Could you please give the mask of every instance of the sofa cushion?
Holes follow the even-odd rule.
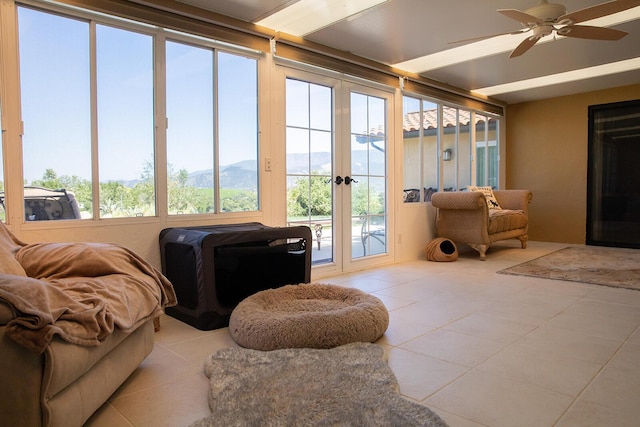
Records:
[[[489,209],[498,210],[502,209],[495,196],[492,187],[488,186],[467,186],[467,191],[478,191],[483,193]]]
[[[524,211],[520,210],[513,210],[502,209],[498,210],[490,210],[488,233],[491,234],[523,228],[528,224],[528,218]]]
[[[52,340],[46,351],[47,371],[46,397],[48,398],[60,392],[90,370],[97,363],[122,342],[133,332],[130,331],[126,332],[116,328],[100,345],[91,347],[75,345],[64,341],[58,338]]]

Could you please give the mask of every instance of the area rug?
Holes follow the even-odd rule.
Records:
[[[568,247],[538,258],[497,272],[499,273],[553,279],[640,290],[640,250],[636,249],[615,248],[594,246],[578,246],[576,247]]]
[[[210,380],[209,403],[212,412],[210,416],[195,423],[191,427],[228,426],[416,426],[443,427],[447,425],[441,418],[427,407],[404,398],[397,391],[398,385],[394,374],[387,364],[382,346],[370,343],[352,343],[330,349],[284,349],[265,351],[240,348],[229,348],[218,351],[205,360],[205,373]]]

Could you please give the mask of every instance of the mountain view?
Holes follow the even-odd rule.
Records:
[[[257,185],[256,161],[246,160],[220,167],[220,184],[222,188],[235,189],[255,189]],[[303,153],[292,153],[287,156],[287,172],[291,174],[304,174],[308,172],[308,156]],[[210,188],[213,180],[213,169],[189,172],[187,185],[197,188]],[[311,154],[311,171],[330,173],[332,160],[330,152],[317,152]],[[366,174],[367,151],[362,150],[352,152],[352,175]],[[370,164],[370,170],[380,171],[384,170],[384,164],[381,156],[374,156]],[[133,187],[139,180],[121,182],[128,187]],[[376,162],[377,158],[382,161]]]

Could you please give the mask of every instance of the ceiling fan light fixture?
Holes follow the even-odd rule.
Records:
[[[553,25],[539,25],[532,28],[533,32],[533,33],[532,37],[538,39],[539,39],[546,36],[551,35],[554,30],[554,29]]]

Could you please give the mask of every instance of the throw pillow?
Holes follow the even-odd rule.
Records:
[[[492,187],[488,186],[469,186],[466,188],[470,191],[478,191],[483,193],[484,195],[489,209],[498,209],[496,210],[502,209],[493,193]]]

